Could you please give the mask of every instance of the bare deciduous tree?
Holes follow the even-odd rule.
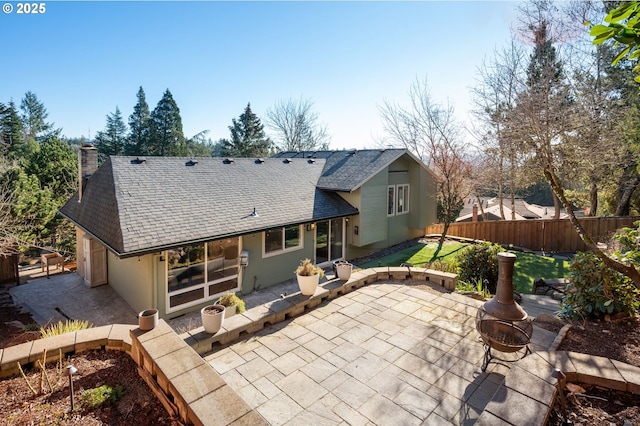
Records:
[[[423,82],[417,80],[409,89],[410,107],[404,108],[397,104],[387,101],[379,108],[384,128],[392,144],[402,146],[418,157],[433,170],[440,179],[438,187],[438,197],[440,205],[439,218],[445,225],[440,241],[441,246],[450,225],[458,215],[470,190],[468,179],[471,169],[462,135],[463,127],[455,120],[453,107],[449,105],[441,106],[431,100],[426,79]]]
[[[479,120],[481,126],[475,131],[486,166],[489,172],[483,174],[487,179],[486,185],[490,187],[490,181],[495,183],[493,189],[498,195],[498,200],[502,219],[506,219],[504,211],[504,196],[507,192],[511,201],[512,220],[515,219],[515,195],[519,182],[526,173],[516,141],[511,136],[513,123],[510,119],[517,100],[517,95],[523,90],[524,84],[523,68],[524,60],[524,52],[513,38],[510,44],[501,50],[495,52],[493,57],[479,68],[478,84],[472,91],[475,106],[474,113]]]
[[[266,113],[267,118],[266,123],[269,128],[276,132],[278,141],[276,143],[277,147],[283,151],[294,151],[298,152],[324,150],[328,149],[330,138],[326,126],[318,123],[318,115],[313,109],[313,104],[312,100],[300,98],[296,100],[292,98],[284,99],[280,100],[270,109]]]

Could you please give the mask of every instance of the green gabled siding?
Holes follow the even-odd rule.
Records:
[[[437,200],[436,202],[437,182],[433,175],[420,166],[419,171],[419,182],[421,183],[422,191],[417,198],[420,207],[419,214],[412,218],[411,226],[415,228],[423,229],[437,222],[436,212]]]
[[[387,239],[387,220],[386,211],[388,178],[385,170],[374,177],[362,186],[361,191],[361,205],[359,217],[359,245],[363,246]]]
[[[351,204],[358,207],[360,214],[351,219],[347,232],[348,256],[352,258],[363,256],[375,251],[415,238],[423,236],[425,227],[435,222],[436,218],[436,181],[433,175],[423,167],[408,156],[402,156],[367,182],[358,190],[348,196],[341,194]],[[389,185],[408,184],[410,185],[409,213],[393,216],[387,216],[387,189]],[[354,226],[358,226],[358,235],[354,234]]]

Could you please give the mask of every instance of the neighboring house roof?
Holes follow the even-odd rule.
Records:
[[[491,205],[488,207],[484,207],[484,212],[487,217],[487,220],[492,221],[497,220],[501,220],[499,205]],[[459,216],[456,220],[456,222],[468,222],[472,221],[473,212]],[[504,211],[505,217],[511,220],[511,209],[504,205]],[[525,220],[526,218],[520,215],[516,212],[515,216],[516,220]],[[478,221],[483,221],[482,213],[479,207],[478,210]]]
[[[552,219],[554,214],[554,206],[541,206],[527,203],[524,199],[516,198],[514,204],[516,216],[516,220],[545,219]],[[501,220],[498,198],[489,198],[487,199],[481,199],[485,214],[490,214],[487,220]],[[474,197],[470,197],[465,200],[464,206],[456,222],[472,221],[472,213],[473,205],[478,203]],[[510,200],[506,199],[503,202],[504,213],[506,220],[512,220],[511,204]],[[561,208],[560,218],[565,220],[568,216],[565,210]],[[482,216],[480,207],[478,207],[478,220],[482,222]]]
[[[152,252],[183,244],[257,232],[272,228],[358,214],[358,210],[335,193],[319,190],[316,185],[325,167],[325,159],[317,159],[313,162],[303,159],[284,160],[280,158],[255,159],[241,158],[229,161],[219,158],[146,157],[144,162],[138,163],[135,157],[112,156],[88,180],[80,203],[77,194],[61,208],[60,213],[103,243],[119,256],[126,257]]]
[[[371,178],[402,156],[407,155],[416,161],[431,173],[432,173],[425,165],[414,157],[405,149],[373,149],[367,150],[320,151],[308,152],[283,152],[276,154],[273,158],[291,158],[324,159],[326,163],[322,175],[318,181],[318,188],[332,191],[351,192],[359,188]]]

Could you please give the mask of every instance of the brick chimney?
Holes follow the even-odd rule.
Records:
[[[478,220],[478,206],[475,202],[472,207],[472,222],[477,222]]]
[[[87,181],[98,168],[97,155],[98,153],[96,148],[90,144],[83,144],[79,151],[79,171],[78,202],[81,202],[83,194]]]

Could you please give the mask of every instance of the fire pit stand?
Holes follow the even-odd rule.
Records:
[[[512,362],[512,361],[500,358],[492,354],[491,349],[505,353],[513,353],[525,348],[525,352],[519,359],[523,358],[531,352],[529,345],[532,336],[533,328],[532,322],[525,311],[513,299],[513,271],[516,255],[509,253],[498,253],[499,273],[496,295],[490,300],[484,303],[478,310],[476,317],[476,327],[484,344],[485,353],[482,368],[484,373],[490,361],[494,359],[505,362]]]

